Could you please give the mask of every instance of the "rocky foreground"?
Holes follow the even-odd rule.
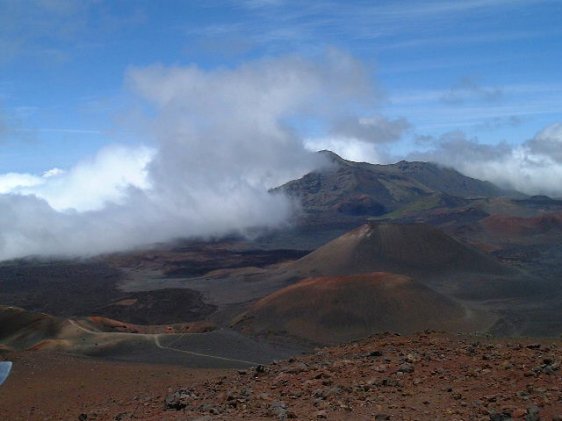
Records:
[[[291,419],[366,420],[562,420],[562,341],[553,339],[534,342],[516,339],[498,340],[475,337],[453,337],[449,335],[429,332],[408,337],[391,334],[377,335],[366,340],[330,348],[319,349],[316,353],[249,369],[234,371],[224,376],[122,403],[120,413],[108,413],[101,407],[97,411],[81,416],[83,420],[97,419],[198,420],[268,419],[281,420]]]

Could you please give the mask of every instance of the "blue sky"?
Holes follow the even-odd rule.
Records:
[[[0,260],[34,254],[91,255],[184,236],[211,236],[286,223],[294,211],[293,202],[284,197],[268,194],[266,190],[323,165],[315,150],[330,149],[349,159],[380,163],[419,159],[454,167],[465,174],[528,193],[562,197],[562,55],[560,51],[562,2],[551,0],[376,1],[216,0],[167,1],[131,0],[0,0]]]
[[[129,101],[124,81],[126,72],[131,66],[196,64],[205,69],[236,66],[253,59],[286,54],[314,55],[326,48],[338,48],[361,60],[368,69],[381,96],[372,108],[389,117],[405,117],[411,124],[410,130],[390,148],[398,154],[421,147],[414,139],[418,136],[437,136],[453,130],[461,130],[470,138],[477,137],[481,143],[522,143],[543,128],[561,120],[562,108],[562,56],[560,52],[562,3],[558,1],[509,0],[423,1],[316,1],[304,2],[287,0],[125,1],[0,0],[0,101],[3,132],[0,147],[0,171],[44,171],[56,166],[65,168],[108,143],[137,141],[119,125]]]

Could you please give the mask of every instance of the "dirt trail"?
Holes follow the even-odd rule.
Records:
[[[185,350],[164,345],[160,341],[160,337],[164,334],[152,334],[130,333],[125,332],[113,333],[101,332],[89,329],[81,325],[76,320],[68,319],[69,323],[76,328],[90,335],[114,335],[134,337],[136,338],[141,337],[152,340],[154,344],[157,348],[194,356],[214,359],[224,361],[246,364],[252,366],[256,366],[261,363],[251,361],[231,358]],[[192,333],[185,333],[183,334],[176,335],[176,341],[181,340],[184,336],[196,335]]]

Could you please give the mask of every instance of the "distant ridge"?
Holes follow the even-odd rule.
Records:
[[[394,164],[384,165],[347,161],[331,151],[320,151],[332,165],[310,173],[297,180],[290,181],[276,189],[300,200],[305,210],[312,213],[325,212],[334,212],[346,215],[357,216],[365,215],[378,216],[390,212],[424,197],[440,193],[461,198],[496,197],[507,193],[489,182],[465,176],[453,169],[442,167],[432,163],[400,161]]]

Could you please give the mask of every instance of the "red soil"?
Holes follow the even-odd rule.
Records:
[[[408,333],[427,328],[435,328],[451,330],[466,329],[475,329],[475,317],[467,321],[464,308],[453,301],[406,276],[380,272],[367,274],[335,277],[309,278],[271,294],[255,303],[238,321],[237,326],[243,330],[259,334],[271,333],[276,334],[287,334],[320,343],[336,343],[364,337],[377,332],[392,331]]]
[[[164,378],[146,382],[147,376],[139,372],[139,381],[149,388],[141,392],[137,399],[132,399],[139,386],[128,389],[130,378],[117,371],[112,376],[106,371],[99,377],[123,385],[124,391],[130,391],[129,400],[115,397],[112,384],[99,391],[88,390],[78,399],[69,399],[67,405],[79,405],[106,399],[105,405],[82,407],[87,413],[87,420],[141,419],[146,420],[278,420],[286,419],[315,420],[479,420],[559,420],[562,415],[562,343],[558,340],[531,342],[523,340],[502,341],[471,337],[453,337],[431,333],[406,337],[382,335],[358,342],[331,348],[319,349],[316,353],[249,370],[233,371],[220,378],[183,378],[180,372],[169,384],[178,386],[163,394]],[[34,404],[41,409],[42,399]]]
[[[491,215],[480,222],[489,234],[498,235],[504,237],[519,237],[537,235],[551,233],[562,233],[562,213],[552,213],[526,218],[522,217],[516,217],[504,215]]]
[[[6,357],[14,362],[12,373],[5,383],[0,387],[0,419],[8,421],[69,420],[78,420],[81,413],[89,413],[87,420],[115,420],[118,414],[129,411],[141,414],[149,409],[162,410],[161,402],[151,402],[159,396],[163,399],[168,389],[215,378],[227,371],[204,369],[191,369],[173,366],[115,362],[84,358],[57,353],[42,351],[7,354]]]

